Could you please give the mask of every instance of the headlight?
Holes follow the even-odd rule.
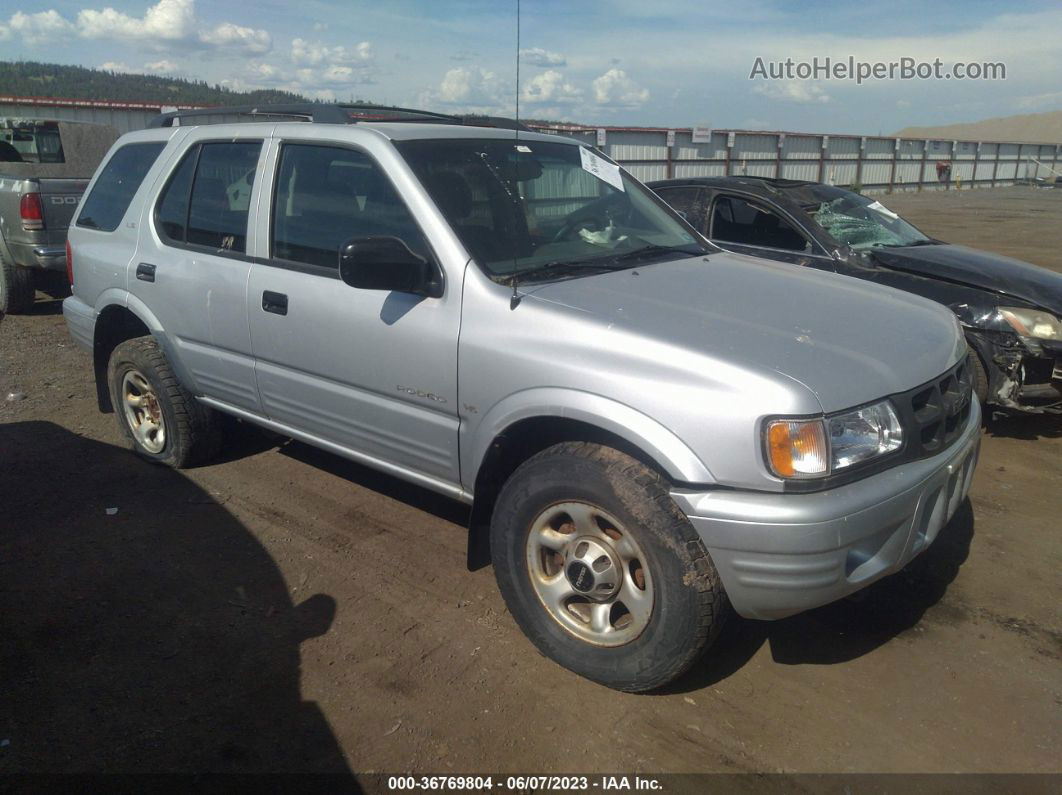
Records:
[[[901,424],[890,402],[886,400],[861,409],[827,418],[831,455],[832,469],[835,471],[899,449],[904,441]]]
[[[1042,310],[1021,308],[1001,307],[1000,314],[1013,329],[1020,335],[1033,338],[1049,340],[1057,340],[1062,339],[1062,323],[1050,313]]]
[[[804,420],[769,420],[765,430],[768,463],[771,470],[780,477],[802,479],[822,477],[900,449],[903,443],[902,426],[890,402],[886,400],[863,408],[831,416],[824,419]]]

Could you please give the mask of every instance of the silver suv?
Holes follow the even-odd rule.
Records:
[[[63,306],[71,334],[93,354],[101,409],[113,410],[137,454],[178,468],[208,460],[220,443],[216,412],[234,415],[473,505],[470,549],[485,536],[500,589],[515,620],[543,654],[590,679],[631,692],[659,687],[689,668],[714,639],[731,605],[742,616],[772,620],[835,600],[899,569],[930,544],[967,494],[978,454],[980,413],[971,395],[966,345],[953,313],[927,300],[862,281],[720,251],[605,155],[572,139],[424,114],[313,106],[319,120],[205,124],[188,114],[121,138],[98,171],[70,235],[74,294]]]

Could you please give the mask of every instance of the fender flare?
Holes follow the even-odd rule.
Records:
[[[691,448],[670,430],[653,418],[625,404],[598,394],[558,387],[544,387],[524,390],[510,395],[497,402],[481,419],[468,442],[470,464],[467,483],[474,484],[493,441],[508,428],[521,421],[534,418],[559,418],[579,421],[611,433],[635,446],[660,465],[668,476],[674,480],[687,483],[708,484],[717,482],[706,464]]]
[[[112,306],[122,307],[140,320],[147,328],[162,350],[180,383],[195,394],[199,394],[194,380],[182,363],[172,339],[164,330],[160,321],[141,299],[121,288],[109,288],[98,295],[94,307],[97,320],[105,310]]]

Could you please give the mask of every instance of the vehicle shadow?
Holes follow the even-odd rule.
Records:
[[[688,692],[710,686],[730,676],[746,664],[768,642],[773,662],[789,665],[843,663],[865,655],[918,624],[928,610],[940,602],[968,556],[974,533],[974,515],[970,501],[966,499],[929,548],[901,571],[875,583],[851,597],[816,609],[774,622],[746,620],[732,616],[702,663],[668,688],[668,692]]]
[[[327,632],[336,612],[336,600],[320,593],[293,604],[282,574],[267,551],[231,514],[178,471],[146,464],[121,448],[87,439],[46,421],[0,424],[0,666],[4,679],[0,694],[0,774],[133,773],[326,773],[330,790],[360,791],[320,708],[300,698],[300,642]]]
[[[38,296],[46,296],[43,298],[40,297],[21,314],[31,316],[54,316],[62,314],[62,308],[63,300],[60,298],[54,298],[43,293],[38,293]]]
[[[1042,438],[1062,438],[1062,415],[1056,414],[1009,414],[993,418],[986,419],[985,426],[987,433],[994,437],[1010,438],[1033,441]]]

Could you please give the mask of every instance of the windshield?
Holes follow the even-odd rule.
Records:
[[[509,139],[471,140],[412,140],[396,144],[464,245],[480,265],[493,277],[555,274],[559,270],[629,267],[650,258],[677,252],[697,254],[707,250],[657,198],[610,161],[588,148],[570,144]]]
[[[841,196],[807,208],[813,219],[825,229],[835,240],[856,250],[885,246],[896,247],[922,244],[931,240],[913,226],[878,202],[859,194],[844,192]]]

